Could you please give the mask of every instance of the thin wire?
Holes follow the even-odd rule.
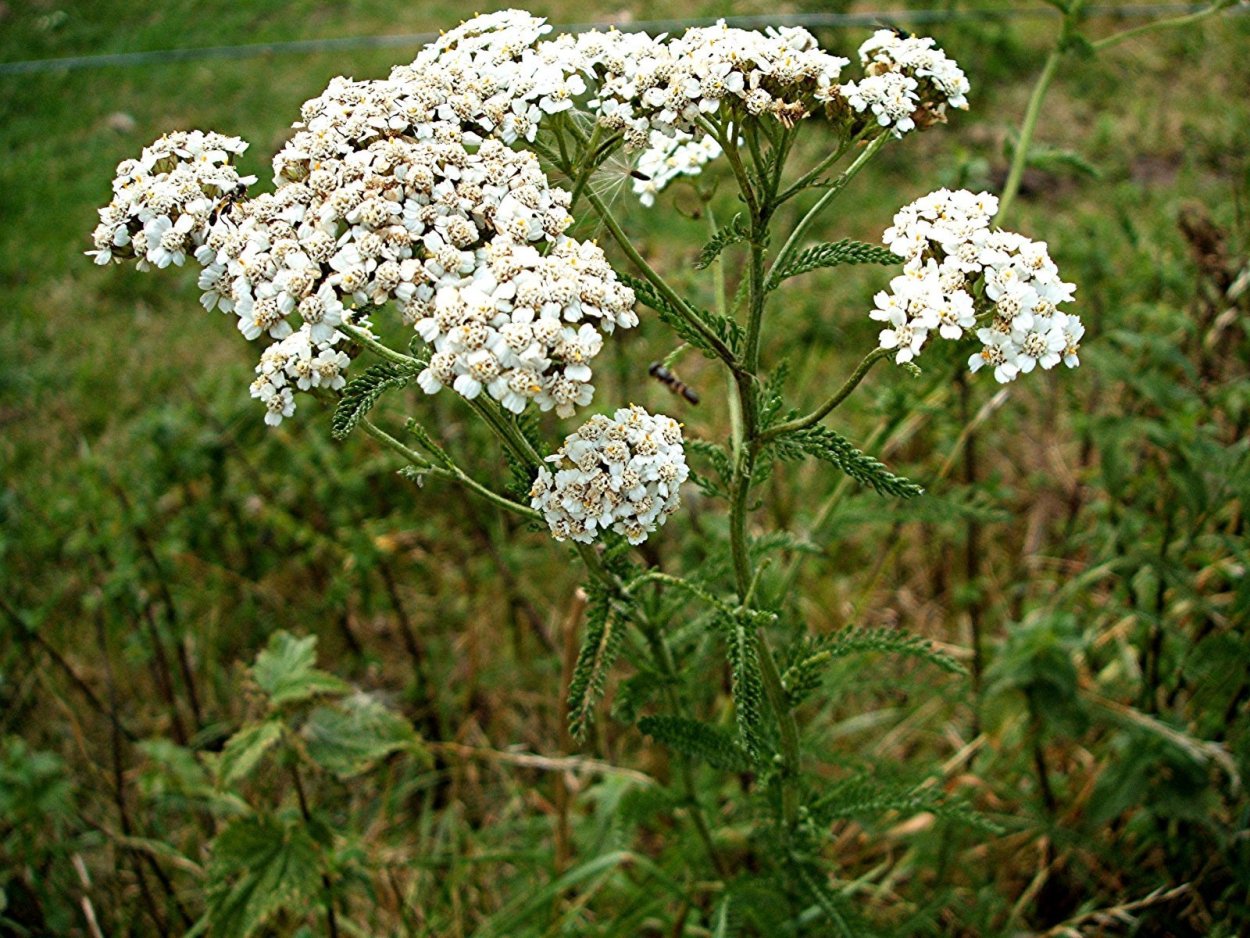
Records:
[[[90,69],[164,64],[209,59],[236,59],[275,55],[306,54],[352,50],[422,46],[438,38],[438,32],[347,37],[76,56],[0,63],[0,76]],[[800,26],[810,28],[829,28],[879,25],[883,19],[923,24],[971,20],[984,21],[1056,17],[1059,11],[1049,7],[1006,9],[988,7],[965,10],[894,10],[877,12],[734,16],[724,18],[728,25],[742,29],[772,26]],[[1088,17],[1123,19],[1148,19],[1197,12],[1208,7],[1208,3],[1094,5],[1085,10]],[[713,25],[716,19],[671,19],[620,23],[586,23],[554,25],[554,32],[578,33],[596,29],[614,28],[623,31],[667,32],[688,27]],[[1250,13],[1246,8],[1232,8],[1227,13]]]

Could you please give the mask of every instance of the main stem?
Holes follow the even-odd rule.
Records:
[[[689,763],[683,757],[679,760],[678,775],[687,804],[688,813],[699,837],[717,874],[724,877],[729,874],[715,846],[709,825],[697,796],[697,790]],[[488,402],[470,401],[474,408],[497,434],[504,445],[518,460],[533,466],[543,465],[543,461],[524,438]],[[620,579],[610,570],[592,547],[576,541],[574,546],[591,576],[599,581],[620,598],[628,599],[629,595]],[[666,642],[656,626],[643,616],[639,623],[658,666],[662,672],[672,677],[676,676],[676,666]],[[670,685],[668,690],[670,707],[675,713],[680,712],[679,700]]]
[[[738,410],[741,417],[741,435],[735,434],[734,470],[731,487],[730,514],[730,539],[736,589],[744,614],[751,603],[755,577],[750,557],[746,525],[752,476],[761,441],[756,390],[766,290],[764,255],[772,193],[757,194],[764,202],[749,201],[753,208],[750,244],[748,323],[742,370],[735,374]],[[801,759],[798,728],[781,681],[780,672],[763,628],[756,628],[754,635],[755,650],[766,695],[779,727],[781,772],[781,813],[785,831],[792,831],[798,820]]]

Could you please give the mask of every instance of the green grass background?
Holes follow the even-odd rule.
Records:
[[[56,756],[66,803],[6,828],[1,858],[72,893],[71,852],[85,857],[116,933],[134,926],[133,883],[115,868],[105,729],[56,668],[17,637],[14,616],[32,625],[103,696],[108,657],[122,690],[121,711],[144,738],[182,735],[189,748],[210,748],[239,723],[241,670],[275,628],[319,634],[323,666],[388,696],[432,738],[487,750],[560,751],[561,623],[576,577],[560,553],[444,487],[419,490],[394,476],[392,459],[365,440],[330,443],[327,412],[310,400],[279,431],[267,431],[246,392],[256,353],[225,318],[197,307],[192,268],[141,275],[124,268],[98,269],[83,255],[116,163],[168,129],[213,128],[251,141],[243,166],[264,179],[299,107],[333,76],[380,77],[415,48],[192,61],[0,77],[0,467],[0,591],[12,613],[0,632],[0,728],[13,766],[20,743]],[[1167,357],[1192,339],[1194,312],[1209,290],[1176,223],[1186,206],[1200,205],[1226,233],[1230,265],[1246,254],[1250,137],[1250,16],[1133,41],[1095,60],[1071,59],[1048,99],[1036,143],[1076,154],[1097,176],[1053,162],[1029,175],[1011,226],[1049,243],[1087,324],[1087,364],[1077,373],[1023,379],[979,427],[976,466],[940,472],[964,421],[998,390],[976,380],[968,394],[925,406],[902,372],[881,369],[842,429],[860,439],[880,416],[920,405],[924,421],[890,448],[891,467],[925,480],[938,501],[915,521],[859,493],[847,501],[805,571],[803,613],[814,632],[846,624],[904,624],[955,648],[968,648],[970,614],[979,619],[991,660],[1012,647],[1012,626],[1102,556],[1159,539],[1175,479],[1166,475],[1149,497],[1116,499],[1154,457],[1131,460],[1127,479],[1107,470],[1099,453],[1116,431],[1132,449],[1143,413],[1183,439],[1232,422],[1219,465],[1240,473],[1236,400],[1245,401],[1245,339],[1226,352],[1218,390],[1235,404],[1185,396],[1199,382]],[[894,869],[872,901],[890,910],[924,908],[929,934],[1045,927],[1198,875],[1201,838],[1237,826],[1241,803],[1212,771],[1173,796],[1193,809],[1161,814],[1163,833],[1134,831],[1164,764],[1154,760],[1091,807],[1091,791],[1139,742],[1088,722],[1040,727],[1006,705],[985,714],[983,756],[959,781],[1008,824],[1007,842],[961,845],[962,873],[936,834],[880,842],[848,828],[838,843],[848,870]],[[464,5],[436,2],[11,1],[0,8],[0,60],[436,30],[468,15]],[[972,83],[971,111],[893,147],[855,183],[812,237],[876,239],[898,206],[940,185],[1001,186],[1008,146],[1055,28],[1054,20],[977,17],[924,29],[960,60]],[[467,934],[549,869],[548,777],[492,762],[444,767],[448,792],[424,806],[419,829],[387,830],[415,858],[412,902],[430,934]],[[931,686],[889,668],[846,671],[813,724],[831,776],[849,764],[932,766],[970,741],[967,687]],[[885,272],[815,273],[775,306],[765,340],[769,357],[791,359],[795,402],[813,404],[875,340],[864,313]],[[1158,620],[1187,629],[1195,609],[1215,608],[1220,661],[1245,664],[1246,599],[1235,583],[1241,495],[1204,478],[1192,530],[1202,547],[1210,524],[1234,540],[1172,558]],[[1153,592],[1136,565],[1064,598],[1052,640],[1102,651],[1149,627],[1136,596]],[[625,209],[626,226],[647,256],[694,297],[711,293],[689,264],[706,235],[692,196],[675,186],[670,199],[680,211]],[[1141,703],[1130,675],[1083,668],[1075,681],[1204,739],[1222,739],[1243,716],[1244,686],[1212,664],[1219,693],[1176,712]],[[529,6],[557,23],[872,8],[873,3],[546,3]],[[644,372],[673,345],[651,321],[614,351],[595,404],[676,405]],[[488,474],[500,463],[456,402],[412,394],[390,407],[417,414]],[[154,636],[184,649],[199,690],[199,719],[157,693]],[[693,436],[722,439],[727,422],[712,367],[687,356],[679,371],[706,403],[681,415]],[[775,513],[802,526],[830,486],[826,475],[781,474],[771,487]],[[594,737],[589,752],[658,772],[659,761],[627,726]],[[147,835],[194,856],[203,844],[193,825],[155,809],[138,809]],[[1112,333],[1152,339],[1147,366],[1172,377],[1138,388],[1131,357],[1101,359]],[[1169,904],[1144,934],[1190,934],[1229,914]],[[614,901],[598,897],[564,924],[609,930]],[[849,55],[867,30],[822,30],[824,46]],[[961,581],[972,516],[980,534],[977,577]],[[1164,675],[1187,673],[1189,638],[1163,658]],[[1044,806],[1034,771],[1039,750],[1056,777]],[[125,772],[141,788],[151,762],[134,752]],[[403,917],[382,902],[377,934]],[[57,921],[84,934],[71,904]],[[929,904],[908,889],[937,882]],[[638,850],[664,852],[640,834]]]

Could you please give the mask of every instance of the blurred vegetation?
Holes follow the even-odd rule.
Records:
[[[437,483],[418,490],[368,438],[331,442],[328,412],[308,402],[295,420],[269,432],[246,394],[255,351],[195,304],[191,268],[143,276],[82,257],[115,164],[167,129],[209,127],[252,141],[244,166],[261,175],[301,103],[335,75],[377,76],[416,50],[395,49],[0,76],[0,278],[9,300],[0,323],[0,461],[0,935],[180,934],[211,913],[218,933],[471,935],[733,935],[825,934],[801,888],[769,885],[732,799],[707,797],[730,868],[722,878],[677,821],[663,740],[676,733],[638,708],[648,675],[619,665],[587,745],[569,743],[563,691],[577,643],[576,570],[548,540]],[[968,667],[960,678],[910,656],[836,656],[804,705],[813,788],[828,790],[811,848],[839,864],[833,889],[882,934],[1237,935],[1249,928],[1250,602],[1244,515],[1250,488],[1250,161],[1250,17],[1229,17],[1068,60],[1047,104],[1011,226],[1049,243],[1089,328],[1080,371],[999,386],[952,376],[962,364],[930,347],[921,377],[880,369],[838,428],[928,489],[906,508],[830,480],[819,466],[777,473],[766,509],[797,535],[760,583],[764,594],[803,596],[795,629],[908,627]],[[979,16],[927,29],[967,69],[973,110],[884,152],[812,237],[877,239],[896,207],[940,185],[996,188],[1054,23]],[[435,29],[467,14],[455,3],[284,2],[31,3],[0,6],[0,60]],[[770,353],[790,360],[792,393],[815,402],[875,341],[865,310],[887,273],[844,267],[812,276],[771,319]],[[632,401],[680,414],[697,438],[723,439],[728,418],[693,355],[674,366],[705,402],[686,408],[645,373],[672,341],[645,325],[620,341],[599,404]],[[623,213],[642,251],[696,297],[711,287],[691,266],[706,229],[695,197],[675,185],[667,209]],[[503,472],[498,450],[456,400],[412,395],[383,406],[419,412],[462,457]],[[624,3],[594,8],[553,1],[532,8],[559,22],[775,12],[767,3]],[[695,627],[673,637],[693,706],[731,728],[727,678]],[[668,527],[646,550],[690,569],[702,555]],[[741,792],[750,779],[697,766],[701,791]],[[823,44],[847,53],[864,31],[828,31]],[[698,531],[704,516],[692,486],[685,510]],[[946,813],[931,792],[970,806]]]

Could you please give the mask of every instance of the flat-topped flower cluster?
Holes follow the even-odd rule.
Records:
[[[548,458],[556,470],[541,469],[531,491],[531,506],[542,512],[555,539],[590,543],[604,531],[612,530],[637,545],[666,520],[679,506],[679,487],[690,475],[685,458],[680,424],[665,415],[652,415],[637,405],[617,410],[611,418],[596,414],[566,439],[558,452]]]
[[[252,389],[273,425],[294,412],[294,390],[341,386],[345,322],[360,328],[371,309],[392,304],[434,349],[419,383],[431,394],[446,386],[469,398],[485,392],[516,413],[531,404],[567,416],[593,399],[592,367],[607,332],[637,324],[633,292],[621,284],[597,247],[568,238],[573,196],[550,182],[532,152],[541,122],[553,119],[582,142],[593,131],[602,146],[641,151],[635,182],[645,204],[675,176],[695,174],[722,150],[720,134],[730,121],[775,120],[788,127],[810,115],[823,115],[849,136],[886,125],[897,135],[966,103],[964,74],[928,40],[899,40],[880,32],[859,50],[867,76],[857,83],[840,80],[848,59],[824,52],[806,30],[785,28],[754,32],[716,24],[669,37],[607,30],[548,38],[545,20],[513,9],[475,18],[441,36],[383,81],[333,80],[323,94],[303,104],[295,133],[273,160],[275,191],[247,197],[255,177],[241,176],[233,164],[247,145],[239,139],[197,131],[167,135],[118,168],[113,198],[94,234],[96,262],[134,260],[141,269],[198,261],[202,305],[233,314],[244,337],[282,343],[260,362]]]
[[[1043,242],[1035,242],[1014,232],[991,229],[991,221],[998,209],[998,200],[990,194],[940,189],[900,209],[882,241],[905,261],[904,273],[891,281],[889,291],[878,292],[870,317],[888,324],[880,334],[881,347],[896,351],[896,363],[914,360],[932,332],[950,341],[960,339],[966,331],[974,331],[983,348],[968,359],[972,371],[992,366],[996,380],[1006,383],[1040,365],[1047,370],[1062,362],[1070,368],[1079,365],[1078,350],[1085,330],[1078,316],[1058,310],[1058,305],[1070,301],[1076,287],[1063,281]]]

